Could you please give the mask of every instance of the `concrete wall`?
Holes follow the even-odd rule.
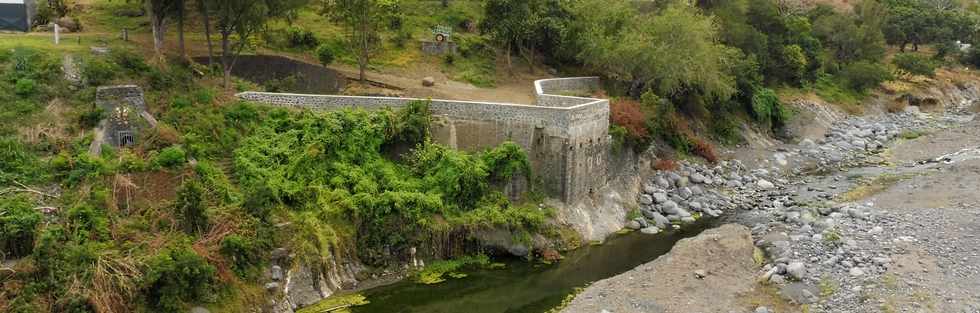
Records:
[[[606,163],[609,149],[608,122],[609,109],[608,100],[555,95],[550,93],[579,92],[598,89],[598,78],[587,77],[536,81],[537,105],[446,100],[431,100],[430,109],[435,119],[432,131],[432,138],[442,144],[465,151],[479,151],[496,146],[505,141],[512,141],[523,147],[529,156],[535,176],[543,180],[548,193],[567,202],[575,202],[601,187],[606,182]],[[244,100],[279,106],[326,110],[350,108],[375,109],[402,107],[413,101],[424,100],[411,98],[372,97],[245,92],[237,95]]]

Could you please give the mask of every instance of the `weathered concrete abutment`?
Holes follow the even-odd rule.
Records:
[[[609,100],[559,95],[563,93],[583,93],[598,89],[599,79],[594,77],[539,80],[535,82],[537,105],[431,99],[430,109],[436,121],[431,132],[435,141],[453,148],[468,151],[479,151],[496,146],[505,141],[512,141],[523,147],[529,156],[535,176],[541,179],[549,194],[569,203],[582,199],[605,184],[607,173],[606,167],[610,141],[608,134]],[[270,105],[321,110],[334,110],[347,108],[376,109],[402,107],[413,101],[428,99],[294,94],[254,92],[244,92],[237,95],[241,99]]]

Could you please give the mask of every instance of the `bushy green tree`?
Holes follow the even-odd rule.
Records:
[[[213,17],[217,22],[216,28],[220,37],[221,51],[221,60],[224,76],[224,86],[229,87],[231,73],[238,55],[249,45],[250,38],[263,29],[269,21],[289,17],[298,9],[307,3],[307,0],[266,0],[262,1],[244,0],[207,0],[206,5],[206,11],[213,13]]]
[[[379,46],[380,40],[379,32],[386,21],[389,21],[392,15],[399,13],[398,6],[399,0],[323,0],[321,13],[342,23],[348,31],[347,37],[349,47],[354,51],[359,71],[359,78],[362,82],[366,80],[366,71],[372,55]]]
[[[206,214],[207,204],[205,198],[206,194],[205,190],[195,178],[184,182],[177,191],[177,197],[175,205],[178,216],[179,222],[184,231],[189,234],[199,234],[206,231],[209,224],[207,213]]]
[[[318,60],[323,66],[327,66],[334,62],[335,56],[333,49],[330,45],[323,44],[318,46],[315,52]]]
[[[880,64],[867,61],[861,61],[849,64],[841,70],[841,76],[847,83],[850,88],[859,92],[863,92],[871,88],[876,87],[883,82],[892,78],[891,72],[884,66]]]
[[[847,64],[859,61],[879,62],[885,55],[884,36],[880,29],[873,27],[873,25],[859,24],[854,17],[842,14],[832,14],[819,17],[814,21],[814,33],[821,39],[834,61],[839,64]]]
[[[159,312],[184,312],[186,303],[204,301],[214,291],[216,280],[216,268],[187,246],[176,246],[164,250],[147,261],[143,279],[142,290],[150,307]]]
[[[584,23],[580,44],[582,51],[579,56],[584,63],[615,78],[627,81],[640,81],[646,83],[661,96],[674,97],[690,93],[698,93],[714,99],[726,99],[735,93],[735,79],[727,70],[732,61],[727,58],[732,55],[731,49],[718,41],[717,29],[711,18],[702,14],[697,8],[684,5],[672,5],[649,16],[631,17],[638,15],[628,2],[587,0],[579,3],[573,9],[580,23]]]
[[[929,76],[933,76],[938,65],[937,62],[930,58],[915,54],[909,53],[902,53],[895,56],[892,61],[897,67],[912,74]]]

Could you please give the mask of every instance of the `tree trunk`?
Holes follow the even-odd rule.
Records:
[[[229,59],[230,39],[230,34],[226,32],[222,32],[221,44],[222,48],[222,54],[221,58],[223,77],[223,85],[226,89],[230,87],[231,64]]]
[[[512,44],[508,43],[505,49],[507,65],[508,72],[512,75],[513,75],[513,70],[511,56],[511,45]]]
[[[533,48],[528,48],[526,51],[526,59],[528,63],[529,67],[530,74],[534,74],[536,69],[535,70],[534,62],[535,56],[535,52]]]
[[[154,44],[154,52],[157,57],[161,59],[163,49],[165,29],[164,13],[154,5],[154,1],[148,1],[150,8],[149,7],[151,22],[151,27]]]
[[[366,82],[366,68],[368,64],[369,42],[368,31],[366,23],[362,23],[361,27],[361,31],[360,40],[361,50],[358,62],[359,64],[359,78],[362,84]]]
[[[177,8],[177,16],[178,22],[177,26],[178,32],[178,48],[181,58],[186,58],[185,42],[184,37],[184,27],[185,11],[184,1],[183,0],[176,2]]]
[[[208,65],[209,67],[213,66],[214,53],[213,50],[213,44],[211,38],[211,31],[209,13],[205,5],[204,0],[197,0],[198,9],[202,15],[208,49]]]

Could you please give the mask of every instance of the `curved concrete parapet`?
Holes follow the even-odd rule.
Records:
[[[568,107],[592,103],[598,101],[603,101],[599,99],[577,96],[572,96],[568,94],[591,94],[600,88],[600,81],[599,77],[575,77],[571,78],[565,78],[543,79],[535,81],[536,104],[541,106],[558,107]]]
[[[477,151],[498,145],[505,141],[512,141],[522,146],[528,154],[536,176],[542,178],[550,194],[570,203],[575,202],[605,184],[608,147],[609,100],[564,95],[571,93],[589,94],[599,88],[599,77],[541,79],[535,82],[536,104],[522,104],[432,99],[322,95],[256,92],[242,92],[236,96],[243,100],[278,106],[325,110],[352,108],[375,109],[402,107],[413,101],[430,101],[430,110],[433,115],[444,119],[448,122],[432,130],[434,140],[460,150]]]

